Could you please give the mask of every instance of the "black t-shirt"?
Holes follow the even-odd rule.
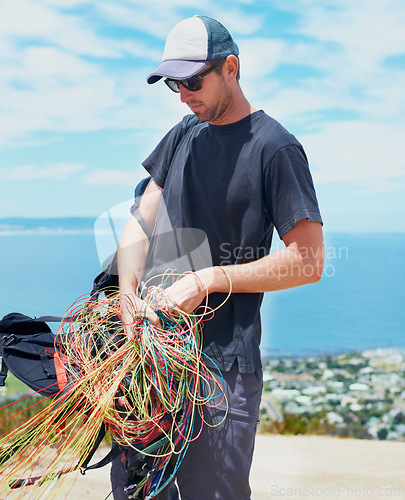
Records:
[[[180,270],[197,269],[210,265],[222,266],[253,261],[269,253],[274,226],[281,238],[302,219],[322,222],[305,153],[300,143],[277,122],[262,111],[258,111],[235,123],[220,126],[198,121],[194,116],[189,115],[169,132],[143,164],[156,183],[164,188],[162,201],[156,222],[145,274],[146,280],[170,267]],[[237,358],[240,372],[249,373],[261,367],[259,343],[261,338],[260,309],[262,293],[232,294],[231,298],[215,312],[215,316],[204,324],[204,352],[220,369],[228,370]],[[214,308],[223,302],[225,294],[210,294],[209,305]]]

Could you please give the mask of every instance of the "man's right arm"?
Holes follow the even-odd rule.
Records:
[[[149,245],[149,239],[138,222],[135,217],[131,217],[128,222],[124,230],[117,252],[118,262],[119,284],[121,303],[122,320],[124,324],[130,324],[133,319],[133,315],[139,312],[146,315],[154,324],[158,324],[159,320],[156,314],[150,308],[146,308],[144,301],[137,297],[137,292],[145,264]],[[138,209],[145,222],[151,230],[153,229],[162,195],[163,189],[158,186],[152,179],[149,183],[143,195]]]

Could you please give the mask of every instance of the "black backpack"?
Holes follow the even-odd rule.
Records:
[[[0,322],[0,354],[2,358],[0,377],[0,386],[5,386],[8,370],[33,390],[44,396],[54,396],[62,388],[58,386],[57,371],[54,358],[54,343],[55,337],[46,321],[60,321],[61,318],[51,316],[36,318],[32,318],[20,313],[14,312],[6,315]]]

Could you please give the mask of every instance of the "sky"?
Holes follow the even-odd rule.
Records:
[[[161,61],[166,35],[176,23],[195,14],[213,16],[227,27],[240,48],[242,90],[252,105],[280,121],[303,145],[309,159],[326,230],[357,232],[405,231],[405,1],[398,0],[199,0],[197,8],[183,0],[0,0],[0,217],[25,217],[98,216],[107,210],[131,199],[135,183],[145,176],[141,164],[166,132],[190,111],[163,83],[148,85],[145,79]]]

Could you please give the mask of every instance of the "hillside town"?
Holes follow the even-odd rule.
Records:
[[[264,385],[259,427],[260,433],[301,434],[319,434],[366,439],[405,441],[405,349],[391,348],[380,348],[360,352],[300,358],[296,357],[265,358],[263,362],[264,372]],[[27,394],[27,387],[10,374],[6,386],[0,388],[0,400],[2,404]],[[6,405],[2,410],[1,432],[7,431],[7,416],[16,413],[16,406]],[[18,403],[19,410],[32,404],[25,400]]]
[[[405,350],[390,348],[381,348],[353,353],[347,353],[334,356],[329,355],[316,358],[294,358],[266,359],[264,363],[264,389],[259,430],[263,432],[275,432],[295,434],[313,433],[365,439],[396,440],[405,441]]]

